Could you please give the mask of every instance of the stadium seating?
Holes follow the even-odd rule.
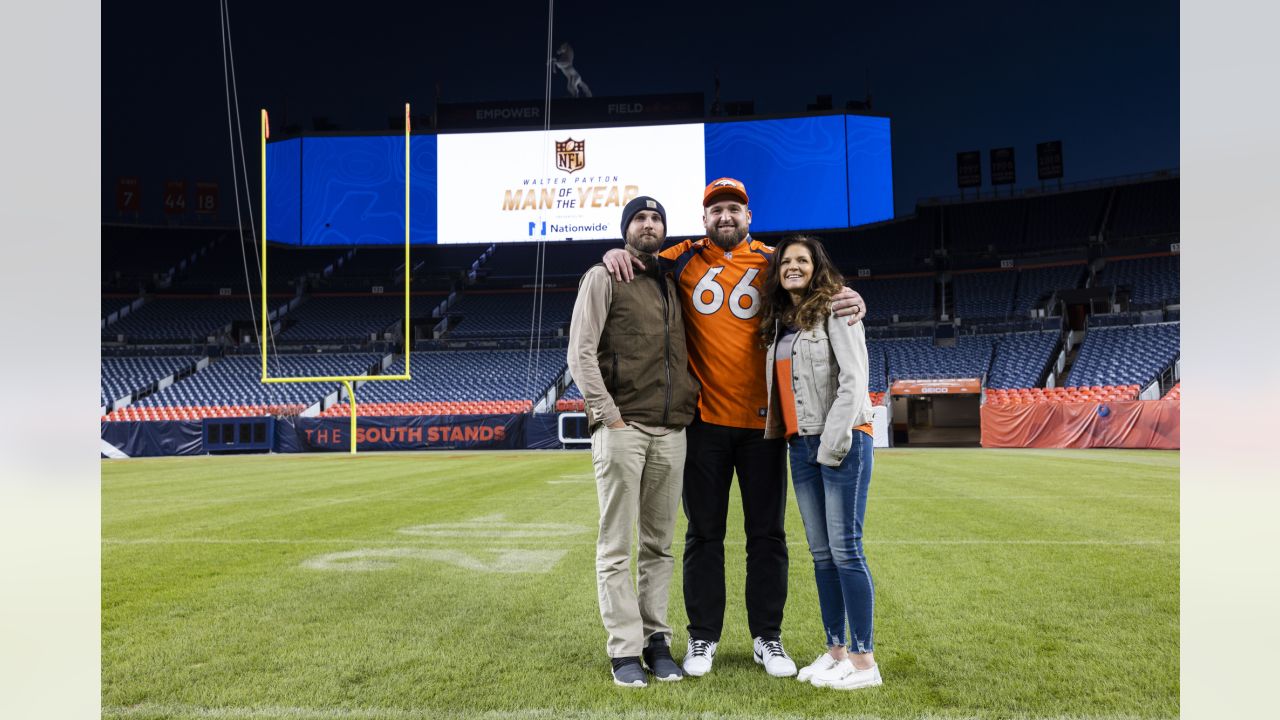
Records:
[[[890,382],[903,379],[979,378],[987,374],[991,364],[993,337],[975,336],[959,336],[955,347],[936,347],[931,339],[923,338],[884,340],[875,343],[885,354]]]
[[[185,342],[203,342],[207,337],[214,336],[237,320],[251,320],[255,317],[255,308],[246,297],[207,299],[173,298],[160,296],[152,298],[138,309],[102,330],[104,339],[114,340],[117,335],[123,335],[130,341]]]
[[[135,414],[172,415],[176,417],[155,419],[192,419],[227,416],[228,412],[255,415],[280,412],[297,412],[315,403],[339,387],[338,383],[310,383],[263,384],[261,380],[261,356],[233,356],[216,360],[207,368],[191,375],[108,416],[109,420],[131,419]],[[269,357],[268,372],[271,377],[358,375],[367,373],[379,357],[373,354],[274,354]]]
[[[887,363],[884,345],[879,341],[867,340],[869,370],[868,387],[869,393],[885,393],[888,389],[888,376]]]
[[[138,299],[136,296],[128,297],[113,297],[103,296],[101,299],[101,317],[105,319],[124,308],[129,306]]]
[[[583,273],[593,265],[600,262],[603,255],[609,249],[623,246],[620,238],[614,241],[548,243],[541,246],[534,243],[516,243],[499,245],[477,273],[480,280],[479,289],[514,288],[527,287],[535,281],[540,260],[543,270],[542,279],[545,287],[575,289]]]
[[[1115,385],[1137,384],[1144,386],[1156,379],[1180,355],[1180,323],[1163,323],[1128,327],[1103,327],[1089,330],[1069,375],[1067,386]]]
[[[372,334],[382,332],[405,317],[403,294],[395,295],[327,296],[311,297],[285,316],[286,328],[276,336],[278,342],[311,342],[353,340],[368,340]]]
[[[1165,303],[1176,303],[1180,295],[1180,255],[1166,255],[1163,256],[1127,259],[1109,261],[1094,283],[1100,286],[1113,286],[1130,289],[1130,307],[1137,309],[1157,307]]]
[[[464,414],[529,411],[532,398],[539,395],[564,372],[567,365],[563,349],[545,351],[536,359],[526,350],[466,350],[413,353],[411,360],[412,380],[403,382],[367,383],[357,389],[357,413],[401,414],[400,410],[412,411],[404,414],[439,414],[440,408],[452,408],[451,414]],[[349,412],[345,402],[325,410],[325,415],[343,415]],[[401,374],[405,365],[401,358],[386,370],[387,374]]]
[[[562,396],[557,402],[556,407],[557,412],[581,412],[585,410],[585,401],[580,390],[575,383],[571,383]]]
[[[525,400],[485,401],[460,401],[438,402],[422,401],[400,402],[380,402],[366,403],[359,400],[359,392],[357,392],[357,416],[402,416],[425,415],[468,415],[517,414],[531,412],[532,402]],[[321,414],[322,417],[350,417],[349,403],[341,402],[330,407]]]
[[[867,324],[886,324],[892,322],[895,315],[902,321],[931,319],[934,312],[933,276],[877,279],[873,278],[846,279],[847,283],[867,299],[869,311],[866,320]]]
[[[176,274],[168,290],[172,292],[195,293],[216,293],[227,287],[237,295],[251,291],[255,295],[259,292],[261,256],[252,236],[245,234],[242,245],[239,234],[230,232],[193,263]],[[273,246],[268,249],[268,271],[269,291],[275,293],[296,292],[300,276],[320,273],[325,266],[336,262],[346,250],[338,248],[301,249]]]
[[[957,273],[952,276],[954,304],[952,315],[968,323],[976,320],[1003,319],[1009,316],[1013,309],[1015,290],[1019,274],[1011,270],[992,272]]]
[[[103,357],[100,362],[100,398],[103,405],[145,389],[157,381],[194,365],[199,358],[194,356],[145,356],[141,357]]]
[[[947,248],[951,252],[966,253],[994,251],[1003,248],[1017,248],[1022,246],[1027,208],[1025,201],[1005,201],[991,200],[945,206],[941,209]]]
[[[556,412],[585,412],[585,402],[578,387],[573,382],[557,402],[556,407]],[[887,393],[882,390],[869,392],[870,401],[873,406],[884,404]],[[880,353],[881,363],[883,363],[883,353]]]
[[[103,224],[102,228],[101,245],[102,288],[104,292],[124,292],[131,293],[154,288],[159,280],[171,271],[178,271],[180,266],[198,262],[231,235],[222,229],[160,228]]]
[[[1086,265],[1082,263],[1022,269],[1018,274],[1018,283],[1015,295],[1013,311],[1015,315],[1025,316],[1045,297],[1056,290],[1078,288],[1086,269]]]
[[[493,293],[466,292],[448,311],[451,316],[460,317],[461,321],[450,329],[447,338],[527,338],[530,334],[536,296],[533,292]],[[556,291],[542,293],[541,336],[555,336],[563,329],[566,334],[577,292]]]
[[[1064,192],[1028,199],[1025,234],[1023,242],[1013,249],[1021,250],[1058,248],[1083,245],[1088,242],[1090,236],[1096,235],[1101,225],[1111,191],[1109,187]]]
[[[1039,383],[1060,337],[1059,332],[1032,332],[1028,333],[1016,333],[1000,336],[995,345],[996,350],[987,382],[987,388],[1018,388],[1034,386]]]
[[[1179,256],[1167,254],[1168,235],[1177,233],[1177,180],[1173,179],[964,202],[923,203],[912,216],[852,229],[822,232],[829,251],[850,284],[868,299],[869,390],[873,403],[885,403],[895,379],[986,377],[988,403],[1131,398],[1163,372],[1178,355],[1178,326]],[[146,294],[145,304],[102,329],[103,352],[129,357],[103,357],[100,400],[104,406],[127,394],[146,395],[108,419],[174,419],[299,412],[337,390],[337,383],[262,386],[257,356],[221,356],[236,340],[217,337],[234,323],[258,323],[261,306],[244,296],[246,261],[254,282],[258,258],[236,231],[174,228],[150,229],[103,227],[103,319]],[[546,349],[532,372],[527,350],[469,349],[517,346],[529,339],[535,294],[528,288],[538,278],[545,282],[539,344],[563,344],[581,274],[620,240],[539,244],[413,246],[411,315],[420,328],[449,292],[457,292],[444,336],[418,342],[431,350],[413,354],[413,381],[362,384],[357,392],[360,415],[526,413],[565,370],[564,348]],[[272,309],[297,296],[298,305],[283,315],[275,340],[284,353],[272,359],[272,375],[339,375],[367,373],[398,339],[380,339],[404,317],[402,247],[270,247]],[[1110,259],[1091,284],[1128,291],[1129,307],[1121,312],[1090,315],[1086,338],[1063,389],[1036,389],[1061,340],[1060,318],[1033,319],[1028,312],[1056,291],[1080,287],[1087,276],[1086,247],[1092,236],[1104,239]],[[960,336],[952,348],[933,344],[941,296]],[[583,408],[581,393],[572,383],[555,404],[561,412]],[[178,373],[186,377],[154,393],[157,380]],[[188,373],[201,354],[214,357],[209,367]],[[326,410],[331,417],[348,413],[346,401]],[[1137,238],[1131,248],[1112,245],[1114,238]],[[775,245],[783,234],[761,234],[759,239]],[[217,297],[223,287],[232,287],[235,297]],[[1012,259],[1017,267],[996,269],[1003,259]],[[950,287],[936,283],[949,272]],[[305,348],[327,352],[290,353]]]
[[[1115,239],[1135,237],[1176,235],[1179,231],[1180,181],[1176,178],[1164,180],[1152,181],[1119,186],[1115,188],[1114,199],[1106,230],[1109,237]]]
[[[1121,385],[1039,388],[989,388],[986,393],[986,405],[1012,405],[1042,403],[1106,402],[1132,401],[1137,399],[1140,390],[1139,385]]]
[[[858,269],[866,269],[875,275],[916,272],[921,269],[921,261],[930,257],[933,251],[933,239],[937,234],[935,214],[927,214],[908,217],[861,227],[845,232],[823,233],[825,246],[834,264],[840,269],[847,280],[856,282]],[[775,245],[779,239],[762,236],[756,238]]]

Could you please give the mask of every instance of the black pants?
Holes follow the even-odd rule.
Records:
[[[731,483],[736,469],[743,507],[747,562],[745,600],[751,635],[769,638],[780,637],[787,588],[788,558],[784,522],[786,500],[785,441],[781,439],[764,440],[762,430],[726,427],[695,420],[687,429],[687,452],[684,472],[683,505],[688,524],[683,561],[683,584],[690,639],[720,641],[725,607],[724,543]]]

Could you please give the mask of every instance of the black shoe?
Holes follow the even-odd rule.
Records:
[[[648,646],[643,651],[644,660],[650,670],[659,681],[678,681],[684,678],[684,673],[678,664],[673,660],[665,637],[661,634],[655,634],[650,638]]]
[[[616,685],[627,687],[644,687],[648,685],[645,672],[639,658],[632,656],[611,659],[613,679]]]

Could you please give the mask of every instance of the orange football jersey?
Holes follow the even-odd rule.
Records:
[[[727,253],[705,237],[695,241],[687,240],[663,250],[659,255],[675,263],[674,275],[680,288],[690,366],[702,385],[699,406],[702,421],[731,427],[764,429],[767,406],[765,378],[765,351],[759,347],[759,325],[760,297],[767,269],[772,261],[773,248],[748,237]]]

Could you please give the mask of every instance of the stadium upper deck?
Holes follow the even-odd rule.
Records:
[[[869,300],[868,334],[873,360],[872,392],[884,393],[895,379],[979,376],[992,388],[1029,388],[1046,383],[1055,357],[1068,352],[1067,335],[1075,331],[1070,378],[1057,377],[1057,384],[1143,386],[1163,376],[1178,356],[1179,257],[1168,249],[1177,239],[1177,177],[1011,199],[919,206],[914,216],[847,231],[819,233],[848,281]],[[273,406],[247,390],[232,397],[215,379],[243,363],[247,382],[257,383],[253,363],[232,356],[253,351],[261,306],[247,298],[245,275],[257,279],[254,248],[227,229],[103,227],[103,356],[131,358],[158,356],[172,360],[104,360],[101,401],[106,409],[126,398],[137,405],[165,407],[171,395],[192,406]],[[536,384],[568,388],[562,349],[579,276],[617,241],[534,244],[415,246],[412,250],[411,336],[417,349],[433,355],[418,368],[449,366],[453,377],[421,397],[390,384],[378,386],[378,403],[425,410],[450,401],[532,403],[524,386],[477,394],[474,382],[493,382],[510,362],[486,370],[463,351],[526,347],[533,338],[550,373]],[[270,247],[269,283],[273,353],[370,358],[401,354],[403,251],[399,248],[282,248]],[[274,406],[309,406],[330,391],[313,388],[300,398],[280,396]],[[960,336],[954,349],[929,341],[939,324],[953,326]],[[158,393],[156,385],[171,378],[174,390]],[[760,233],[764,242],[776,242],[781,233]],[[1146,330],[1153,322],[1171,330]],[[540,279],[547,292],[534,291]]]

